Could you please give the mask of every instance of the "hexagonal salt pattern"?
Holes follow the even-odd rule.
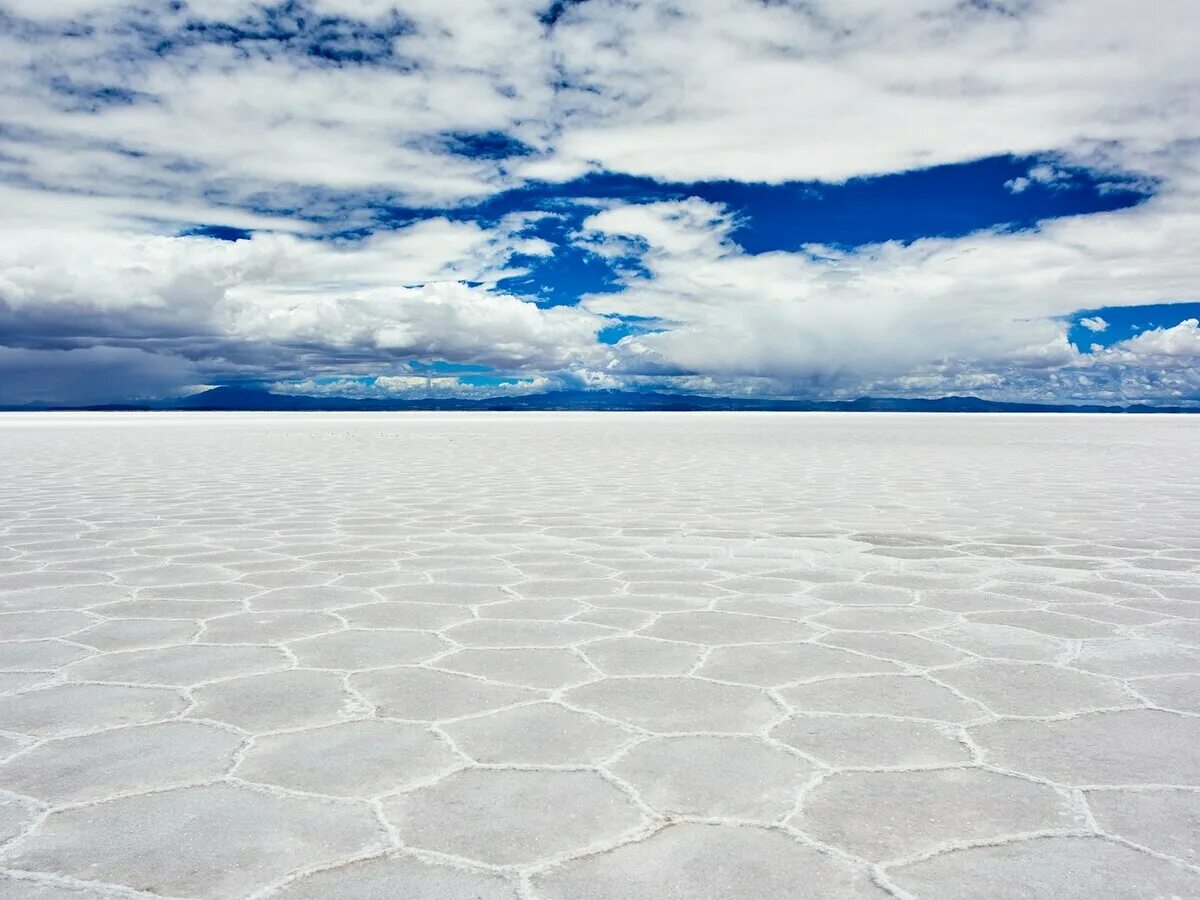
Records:
[[[0,897],[573,898],[1200,897],[1200,481],[1200,421],[1161,418],[716,415],[112,416],[0,416],[0,797]]]

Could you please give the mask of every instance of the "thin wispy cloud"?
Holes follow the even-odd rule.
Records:
[[[752,0],[529,2],[321,0],[275,4],[223,0],[165,5],[81,0],[0,0],[0,403],[99,402],[178,394],[206,384],[253,384],[285,392],[352,396],[493,395],[573,386],[821,397],[971,393],[996,399],[1200,401],[1200,359],[1195,332],[1200,286],[1200,74],[1200,14],[1193,3],[1166,1],[1147,9],[1105,0],[866,0],[794,3]]]

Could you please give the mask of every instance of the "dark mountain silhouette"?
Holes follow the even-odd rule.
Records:
[[[42,404],[3,408],[10,410],[80,409],[94,411],[206,410],[211,411],[380,411],[455,410],[501,411],[505,410],[660,411],[818,411],[979,413],[983,412],[1200,413],[1200,408],[1138,404],[1125,406],[1045,404],[992,401],[970,396],[953,396],[931,399],[864,397],[847,401],[792,400],[765,398],[720,397],[606,390],[582,391],[554,391],[529,395],[483,398],[365,399],[276,394],[258,389],[223,385],[191,396],[162,401],[78,407],[56,407]]]

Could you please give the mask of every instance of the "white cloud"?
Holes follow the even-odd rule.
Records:
[[[541,145],[552,103],[552,48],[542,40],[536,0],[394,4],[317,0],[314,14],[295,16],[318,28],[323,15],[354,15],[395,33],[371,39],[368,28],[348,28],[294,41],[247,40],[238,45],[206,39],[222,21],[264,33],[265,6],[245,0],[166,5],[77,0],[50,3],[4,0],[0,8],[38,23],[0,32],[0,87],[5,95],[5,130],[0,133],[0,173],[23,182],[122,199],[129,215],[164,201],[221,209],[212,203],[318,209],[324,195],[366,192],[408,203],[451,203],[484,196],[504,182],[503,162],[458,155],[447,148],[445,134],[505,132]],[[305,51],[320,41],[337,52],[359,50],[382,56],[376,64],[333,64]],[[278,32],[293,27],[284,11]],[[82,27],[61,28],[68,20]]]
[[[403,22],[387,40],[325,36],[329,46],[395,53],[373,64],[334,65],[280,42],[206,43],[189,24],[263,18],[263,6],[246,0],[164,5],[74,0],[51,3],[5,0],[0,6],[43,23],[0,36],[0,85],[6,96],[5,169],[38,183],[125,197],[132,206],[165,199],[196,203],[218,197],[246,206],[254,198],[290,208],[315,202],[311,190],[387,193],[406,203],[441,203],[481,197],[521,177],[567,178],[595,167],[672,179],[837,180],[1009,153],[1048,153],[1177,175],[1179,149],[1200,136],[1200,103],[1193,57],[1200,35],[1200,18],[1190,0],[1161,0],[1152,15],[1119,0],[1063,0],[1032,4],[968,4],[957,1],[757,3],[746,0],[697,0],[682,6],[669,0],[595,0],[571,6],[551,30],[541,23],[545,0],[373,2],[369,0],[313,0],[317,14],[359,17],[377,29]],[[445,134],[506,132],[538,151],[524,160],[473,159],[446,151]],[[1048,164],[1011,183],[1055,182],[1056,168]],[[88,37],[54,27],[65,19],[87,23]],[[109,89],[110,101],[93,103],[89,89]],[[172,42],[168,53],[151,52],[154,41]]]
[[[1121,401],[1177,402],[1192,405],[1200,395],[1200,321],[1192,317],[1174,326],[1148,329],[1133,337],[1106,347],[1096,346],[1061,373],[1063,387],[1072,376],[1078,379],[1074,389],[1080,397]]]
[[[698,0],[687,4],[595,0],[573,7],[556,30],[568,72],[581,89],[571,94],[557,159],[679,180],[730,178],[746,180],[820,179],[837,181],[864,174],[895,171],[1004,153],[1031,154],[1053,151],[1081,157],[1106,144],[1117,164],[1128,164],[1148,148],[1156,150],[1200,136],[1200,113],[1194,57],[1200,34],[1200,18],[1190,0],[1164,0],[1150,13],[1118,0],[1060,0],[1056,2],[976,4],[947,0],[751,4],[737,0]]]
[[[1200,322],[1195,318],[1189,318],[1172,327],[1163,327],[1145,330],[1133,337],[1097,351],[1092,355],[1097,362],[1116,361],[1144,366],[1149,365],[1156,367],[1200,369]]]
[[[52,323],[72,321],[71,332],[126,339],[174,339],[210,356],[212,344],[224,355],[241,345],[302,346],[312,363],[340,355],[372,354],[381,360],[410,355],[515,368],[559,368],[604,353],[593,341],[604,320],[575,307],[544,309],[494,288],[497,280],[520,271],[507,266],[512,253],[541,250],[510,230],[522,227],[519,220],[489,231],[474,224],[432,219],[353,243],[321,242],[283,234],[257,234],[250,240],[228,242],[196,237],[171,237],[76,230],[8,230],[0,233],[0,321],[11,334],[48,341],[59,329]]]
[[[922,239],[911,244],[887,243],[845,251],[813,246],[798,253],[747,254],[730,239],[731,219],[719,208],[694,198],[688,201],[617,207],[597,213],[586,222],[589,243],[642,249],[643,272],[627,275],[624,293],[588,297],[583,306],[598,314],[649,317],[661,320],[661,332],[625,337],[617,346],[624,372],[771,378],[789,390],[849,394],[886,389],[908,392],[950,392],[991,386],[1023,391],[1048,383],[1051,372],[1080,363],[1080,353],[1068,342],[1063,317],[1080,308],[1146,304],[1169,296],[1187,296],[1200,272],[1188,249],[1200,238],[1200,215],[1157,201],[1119,212],[1054,220],[1035,232],[983,232],[956,239]],[[1199,357],[1185,338],[1174,337],[1178,357],[1194,367]]]
[[[1084,317],[1079,320],[1079,324],[1092,332],[1097,333],[1107,330],[1109,324],[1106,320],[1099,316],[1094,316],[1090,317]]]
[[[1011,192],[1015,194],[1021,194],[1032,185],[1037,184],[1047,187],[1062,188],[1070,179],[1070,174],[1048,163],[1042,163],[1031,167],[1025,176],[1019,176],[1005,182],[1004,186]]]

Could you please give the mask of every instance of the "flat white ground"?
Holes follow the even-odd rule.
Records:
[[[89,898],[144,892],[178,897],[402,898],[1200,897],[1200,419],[1157,417],[537,413],[533,414],[60,414],[0,416],[0,897]]]

